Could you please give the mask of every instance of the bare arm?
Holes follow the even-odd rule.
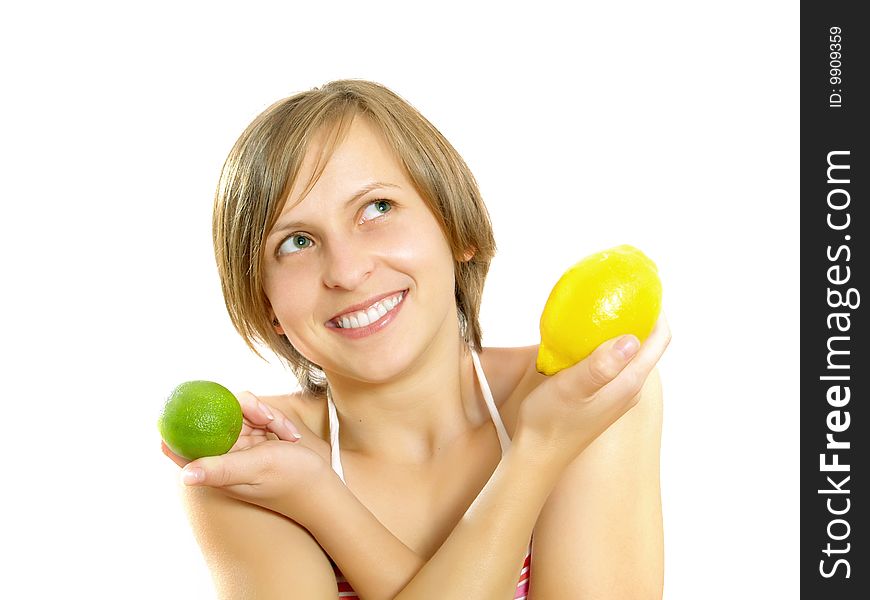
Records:
[[[380,524],[363,505],[336,486],[334,494],[325,493],[318,512],[307,519],[306,527],[333,558],[356,591],[364,598],[405,600],[426,599],[434,597],[463,599],[513,598],[526,550],[537,516],[567,463],[563,456],[547,454],[547,448],[538,448],[531,442],[516,436],[514,441],[486,485],[441,547],[428,562],[416,555]],[[350,528],[336,527],[336,522],[351,523]]]
[[[651,347],[646,345],[628,367],[616,360],[608,347],[586,361],[549,379],[524,400],[514,442],[485,487],[436,554],[416,571],[422,561],[386,530],[344,487],[334,488],[336,477],[329,484],[312,488],[321,490],[311,500],[309,509],[300,513],[301,521],[334,559],[359,594],[368,599],[395,598],[399,600],[429,599],[435,594],[442,598],[512,599],[527,544],[542,506],[563,472],[573,459],[638,400],[640,387],[670,339],[665,324],[663,332]],[[336,522],[353,523],[352,532],[336,526]],[[383,566],[394,565],[388,572]]]
[[[529,596],[530,600],[557,598],[606,598],[610,600],[661,600],[663,584],[663,538],[659,473],[659,452],[662,418],[662,393],[658,374],[655,370],[646,381],[638,404],[598,438],[568,466],[544,506],[535,527],[534,552],[537,560]]]
[[[303,598],[313,600],[336,600],[338,593],[335,577],[328,559],[309,532],[293,521],[261,507],[225,495],[222,491],[208,487],[187,487],[181,491],[194,534],[211,573],[218,598],[222,600],[280,600],[288,598]]]
[[[556,376],[530,396],[529,409],[523,406],[526,426],[518,428],[512,445],[484,488],[439,550],[419,570],[396,596],[396,600],[430,599],[435,593],[440,598],[512,599],[527,544],[542,508],[566,469],[590,443],[639,400],[641,387],[670,339],[665,323],[656,337],[614,381],[623,366],[606,355],[608,347],[564,376]],[[380,547],[375,554],[366,543],[367,538],[354,536],[355,546],[350,548],[346,536],[335,530],[334,523],[312,520],[308,528],[333,557],[359,592],[370,584],[362,579],[366,576],[359,559],[370,561],[369,574],[378,573],[378,564],[390,564]],[[340,505],[331,505],[330,514],[341,514]],[[332,554],[332,547],[347,554],[340,557]],[[342,503],[341,496],[335,495],[332,501]],[[393,598],[382,593],[375,598]],[[405,564],[413,566],[414,561],[409,558]],[[394,581],[403,579],[400,573]]]
[[[557,479],[560,461],[546,461],[543,456],[516,438],[489,481],[444,544],[428,562],[404,545],[361,504],[331,470],[324,473],[324,481],[312,482],[310,501],[293,509],[303,526],[279,513],[228,496],[207,486],[185,489],[185,498],[192,527],[211,571],[220,599],[300,597],[315,600],[335,599],[338,590],[323,546],[359,595],[367,600],[408,600],[438,598],[513,598],[522,561],[537,515]]]
[[[478,598],[483,599],[512,599],[515,594],[524,556],[540,510],[566,464],[560,457],[547,454],[544,448],[516,435],[514,441],[488,482],[443,545],[395,600],[414,600],[432,597],[432,591],[439,590],[439,598],[450,599]],[[450,581],[449,589],[445,589],[444,581]]]

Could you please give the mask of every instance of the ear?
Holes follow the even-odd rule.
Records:
[[[269,312],[269,317],[274,330],[278,335],[285,335],[284,330],[276,316],[274,312],[270,307]]]
[[[474,256],[476,253],[476,249],[474,248],[470,248],[465,251],[461,258],[461,262],[467,262],[471,260]]]

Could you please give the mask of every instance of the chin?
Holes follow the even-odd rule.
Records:
[[[342,362],[333,366],[334,370],[342,376],[364,383],[372,385],[386,384],[399,378],[413,369],[422,362],[426,349],[422,347],[412,347],[407,344],[403,344],[398,348],[389,348],[375,352],[361,353],[355,356],[345,356]]]
[[[354,363],[353,370],[355,378],[370,384],[381,384],[386,383],[398,377],[409,370],[417,360],[406,348],[401,350],[396,350],[371,356],[367,356]]]

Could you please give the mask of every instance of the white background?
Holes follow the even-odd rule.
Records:
[[[3,440],[2,584],[21,597],[208,598],[211,582],[177,498],[177,468],[161,455],[155,422],[164,397],[180,380],[215,379],[234,389],[276,394],[293,386],[291,374],[250,354],[226,318],[211,252],[210,210],[219,169],[234,139],[257,113],[281,97],[345,76],[382,82],[415,105],[451,140],[475,173],[493,218],[499,248],[486,289],[481,316],[486,346],[537,343],[537,319],[551,286],[565,268],[589,253],[627,242],[642,249],[659,264],[673,340],[661,367],[666,406],[662,458],[667,600],[798,597],[798,115],[798,6],[787,2],[591,3],[566,10],[567,3],[538,1],[518,8],[478,9],[471,3],[366,3],[260,3],[152,2],[135,9],[123,3],[33,3],[0,14],[2,166],[3,365],[7,432]]]

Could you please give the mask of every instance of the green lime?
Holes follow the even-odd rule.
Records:
[[[219,384],[209,381],[196,380],[183,383],[176,387],[167,398],[158,422],[160,434],[167,446],[176,454],[191,461],[206,456],[216,456],[228,452],[237,440],[241,431],[243,418],[241,406],[233,394],[227,389]]]

